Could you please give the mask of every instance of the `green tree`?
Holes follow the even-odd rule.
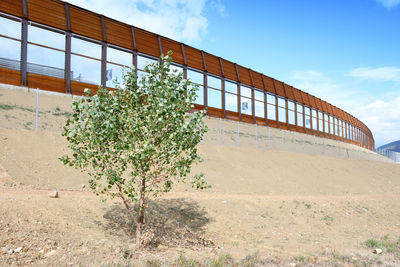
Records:
[[[198,163],[201,159],[196,148],[207,129],[204,122],[205,111],[189,112],[192,107],[196,97],[197,86],[184,78],[182,72],[170,71],[170,64],[171,60],[170,53],[166,56],[161,56],[159,61],[145,67],[146,74],[139,79],[135,71],[131,69],[124,74],[122,84],[116,84],[117,90],[110,90],[100,87],[96,94],[92,95],[89,89],[85,91],[87,96],[73,102],[73,115],[68,119],[64,128],[63,135],[67,138],[72,155],[64,155],[59,159],[65,164],[76,168],[88,173],[92,177],[89,181],[90,187],[97,195],[115,197],[120,197],[124,205],[136,224],[136,246],[140,249],[142,231],[145,221],[145,208],[149,197],[158,197],[161,193],[170,191],[174,183],[191,181],[193,188],[202,189],[208,187],[202,173],[190,177],[192,163]]]

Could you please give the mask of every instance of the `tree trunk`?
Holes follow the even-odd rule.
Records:
[[[138,217],[136,229],[136,246],[139,251],[141,247],[141,242],[142,228],[144,224],[144,220],[145,202],[145,178],[143,178],[140,190],[139,207],[138,213]]]

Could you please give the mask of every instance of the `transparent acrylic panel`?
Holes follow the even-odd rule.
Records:
[[[317,115],[317,111],[314,109],[312,109],[312,117],[315,117],[316,119]]]
[[[322,132],[324,131],[323,125],[324,126],[323,120],[320,119],[319,122],[319,131]]]
[[[310,113],[310,108],[306,106],[305,107],[305,115],[308,115],[309,117]]]
[[[21,45],[20,41],[17,41],[1,37],[0,38],[0,67],[8,68],[11,69],[20,70]]]
[[[121,85],[122,85],[123,79],[123,74],[124,72],[126,74],[129,70],[129,68],[125,68],[121,66],[110,63],[107,63],[106,76],[106,86],[109,87],[115,88],[116,87],[116,83],[118,83]]]
[[[278,105],[279,107],[286,108],[286,100],[280,97],[278,97]]]
[[[276,105],[276,99],[275,95],[271,94],[267,94],[267,103],[274,105]]]
[[[318,119],[323,120],[323,113],[319,111],[318,112]]]
[[[183,67],[172,64],[170,66],[170,73],[174,73],[176,75],[183,75]]]
[[[301,127],[303,127],[303,114],[298,112],[297,115],[297,125]]]
[[[242,97],[246,97],[251,98],[252,96],[251,89],[252,91],[252,89],[246,86],[241,85],[240,88],[240,94]]]
[[[265,113],[264,102],[261,102],[256,100],[255,103],[255,116],[265,118]]]
[[[276,121],[277,120],[276,117],[276,107],[275,105],[267,104],[267,113],[268,119]]]
[[[0,17],[0,30],[1,34],[6,36],[11,37],[18,39],[21,39],[21,31],[22,23],[2,17]]]
[[[97,85],[101,83],[101,61],[90,59],[83,57],[75,55],[71,55],[71,73],[72,71],[71,79],[82,82],[93,84],[97,84]]]
[[[65,74],[65,52],[61,52],[56,50],[46,48],[30,44],[28,46],[27,71],[33,73],[60,78],[64,78]]]
[[[291,110],[288,110],[288,116],[289,124],[295,125],[295,112]]]
[[[278,118],[279,122],[286,123],[286,109],[281,107],[278,107]]]
[[[329,122],[325,120],[325,133],[329,133]]]
[[[298,113],[303,113],[303,105],[296,103],[296,108]]]
[[[230,111],[237,112],[238,112],[237,107],[238,103],[238,99],[237,95],[231,94],[226,92],[225,95],[225,109]]]
[[[72,53],[75,53],[95,58],[100,59],[101,59],[102,52],[101,49],[101,45],[97,44],[93,42],[86,41],[78,38],[72,37],[71,40],[71,49]]]
[[[291,101],[288,101],[288,108],[289,110],[293,110],[294,112],[295,108],[295,103]]]
[[[61,50],[65,50],[65,34],[62,34],[47,30],[37,27],[30,25],[28,27],[28,42],[31,42],[59,49]]]
[[[331,120],[329,130],[330,134],[334,135],[335,134],[333,130],[334,128],[333,122]]]
[[[243,114],[252,115],[252,103],[251,99],[245,97],[241,97],[241,104],[240,102],[241,109],[241,113]]]
[[[196,104],[200,105],[204,105],[204,86],[200,85],[197,85],[198,90],[196,92],[196,98],[194,102]]]
[[[210,87],[217,89],[221,89],[222,85],[221,79],[208,75],[207,76],[207,86]]]
[[[107,61],[110,62],[115,63],[129,67],[132,67],[133,65],[133,55],[134,54],[123,51],[109,47],[107,47]]]
[[[317,118],[316,117],[312,117],[312,128],[313,130],[317,130],[318,128],[317,122]]]
[[[255,100],[257,100],[263,102],[264,102],[264,94],[263,92],[258,90],[254,90],[254,94]]]
[[[140,70],[144,70],[144,69],[147,65],[152,64],[158,62],[154,59],[153,59],[146,57],[138,55],[137,58],[137,66],[138,64],[137,68]]]
[[[187,78],[194,83],[201,85],[205,84],[204,83],[204,78],[203,73],[195,71],[188,69],[187,72]]]
[[[311,128],[311,118],[309,114],[308,115],[306,111],[305,120],[305,127],[309,129]],[[306,110],[307,112],[307,107]]]
[[[229,92],[235,94],[237,94],[238,90],[237,84],[226,80],[225,83],[225,92]]]
[[[215,89],[208,88],[207,95],[207,99],[208,103],[207,103],[209,107],[212,107],[220,109],[222,108],[222,92],[218,90],[213,90]]]

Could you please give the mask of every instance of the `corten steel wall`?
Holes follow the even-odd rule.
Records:
[[[106,84],[107,62],[107,47],[119,49],[132,54],[132,61],[137,68],[138,57],[143,56],[157,57],[171,50],[173,54],[174,63],[182,67],[186,78],[189,70],[200,71],[203,76],[203,94],[202,105],[195,104],[195,109],[206,109],[209,116],[265,125],[287,130],[300,132],[350,143],[374,150],[375,145],[373,135],[367,126],[350,114],[316,97],[282,82],[245,67],[170,39],[106,17],[59,0],[0,0],[0,16],[12,20],[17,20],[22,23],[20,39],[11,38],[0,33],[1,38],[13,39],[21,43],[21,56],[18,69],[0,67],[0,83],[37,87],[47,90],[82,95],[84,88],[89,88],[96,92],[97,85],[75,80],[71,78],[71,38],[76,37],[99,43],[102,48],[101,58],[95,59],[101,62],[101,84]],[[65,49],[59,51],[65,53],[65,64],[63,78],[39,74],[28,71],[27,59],[28,47],[28,28],[30,24],[52,31],[63,33],[65,37]],[[231,111],[226,108],[226,98],[230,93],[225,91],[226,81],[232,82],[237,88],[236,94],[231,94],[237,98],[237,106],[236,111]],[[220,95],[220,108],[210,107],[209,91]],[[219,88],[208,88],[207,83],[212,76],[220,79],[221,83]],[[247,98],[251,107],[250,115],[241,110],[242,99]],[[272,118],[268,114],[269,102],[271,98],[275,98],[275,104],[270,105],[276,110],[270,114],[275,114]],[[255,105],[264,105],[264,113],[260,116],[256,116]],[[251,89],[251,95],[243,96],[240,91],[244,91]],[[308,127],[305,122],[311,122]]]

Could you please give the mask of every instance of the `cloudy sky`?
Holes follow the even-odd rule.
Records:
[[[358,117],[373,131],[377,146],[400,139],[400,0],[307,0],[303,1],[291,0],[261,0],[257,1],[229,0],[69,0],[69,2],[128,23],[186,43],[283,81],[324,99]]]

